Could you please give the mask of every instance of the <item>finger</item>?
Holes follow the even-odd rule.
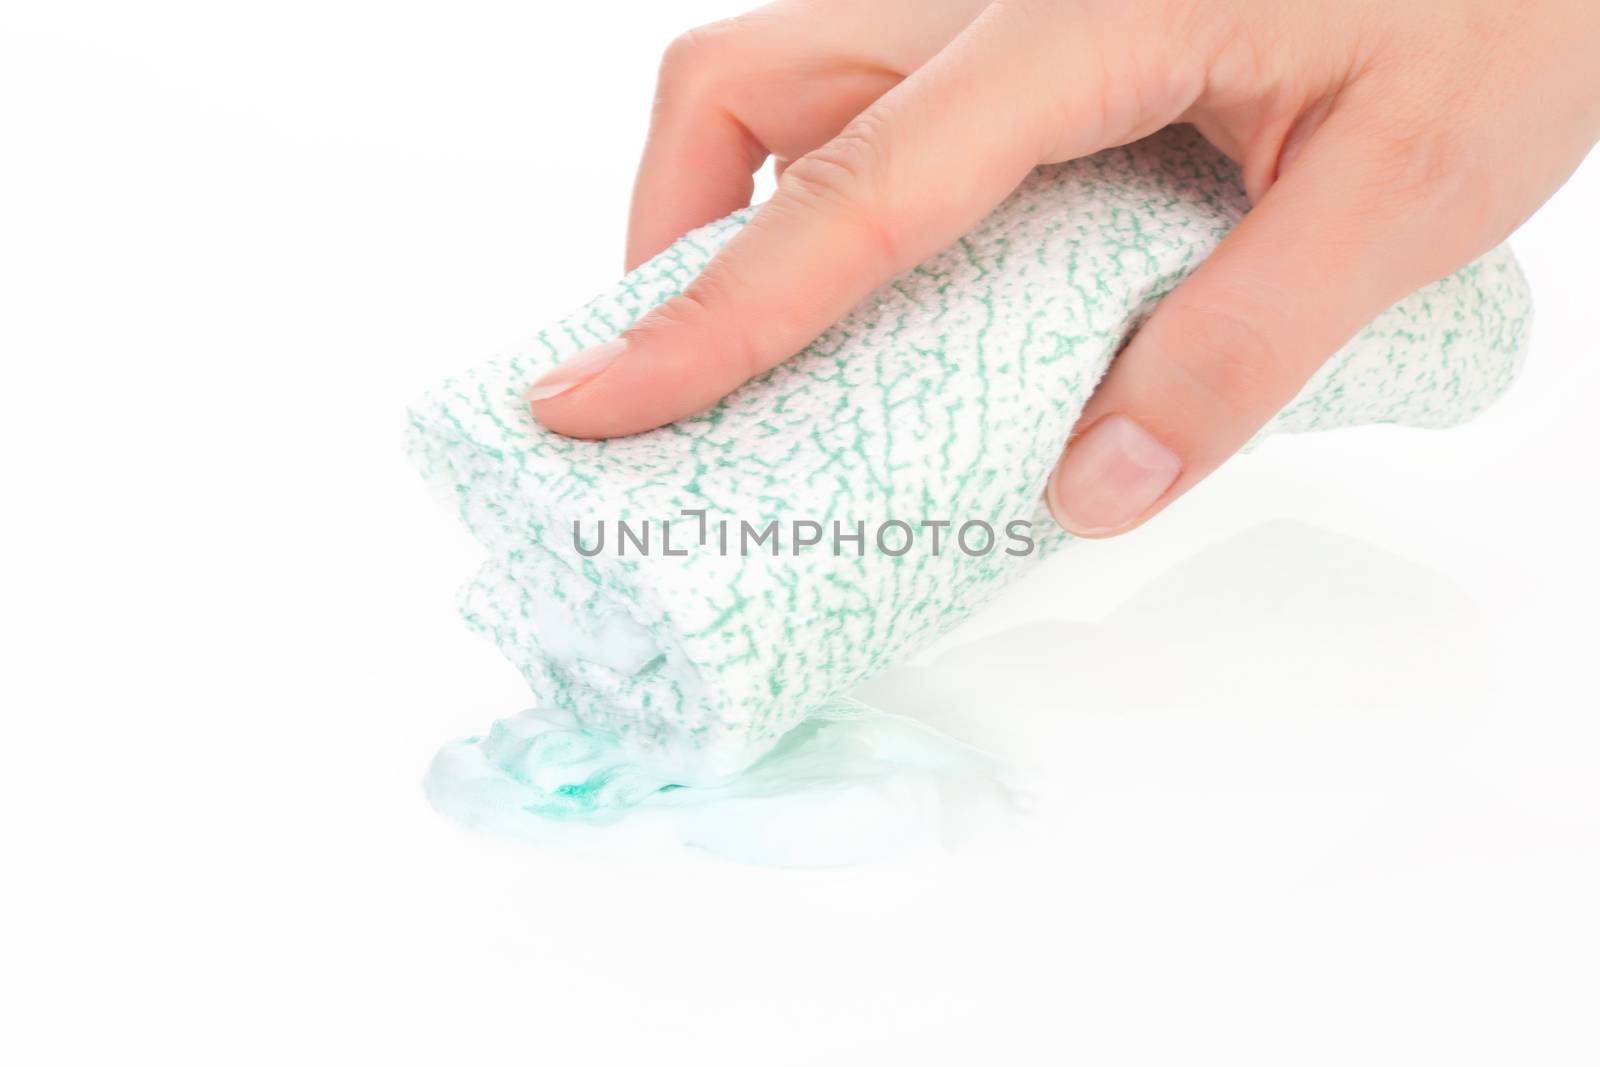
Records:
[[[699,411],[806,345],[877,286],[950,244],[997,204],[1045,155],[1067,143],[1079,155],[1126,137],[1128,130],[1105,126],[1102,70],[1091,47],[1066,57],[1030,47],[1038,31],[1028,20],[1010,16],[1008,4],[990,7],[945,50],[860,115],[836,139],[789,165],[775,195],[684,292],[643,319],[618,342],[559,367],[528,393],[536,419],[557,432],[583,437],[608,437],[642,431]],[[1018,101],[1039,100],[1039,87],[1063,81],[1064,106],[1018,107]],[[1063,141],[1061,129],[1076,131]]]
[[[845,0],[782,0],[743,15],[688,32],[673,42],[663,57],[649,136],[636,179],[630,221],[627,262],[629,270],[691,230],[750,203],[752,176],[769,154],[788,161],[832,139],[856,115],[946,46],[990,0],[880,0],[868,5]]]
[[[663,57],[649,133],[633,189],[625,266],[629,270],[661,251],[683,234],[749,204],[754,188],[753,176],[767,157],[767,150],[723,102],[729,73],[741,47],[737,35],[715,26],[689,32],[672,42]]]
[[[1385,159],[1354,123],[1331,120],[1302,149],[1293,166],[1195,272],[1167,297],[1120,355],[1089,402],[1047,487],[1047,502],[1061,526],[1082,536],[1107,536],[1126,531],[1158,512],[1229,458],[1293,397],[1329,355],[1394,302],[1470,257],[1430,240],[1428,195],[1394,152]]]

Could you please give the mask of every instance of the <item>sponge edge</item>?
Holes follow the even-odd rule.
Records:
[[[1312,431],[1384,423],[1436,429],[1457,425],[1478,415],[1512,386],[1529,348],[1532,313],[1531,296],[1525,276],[1508,246],[1500,246],[1457,272],[1425,288],[1386,311],[1320,367],[1296,397],[1270,421],[1261,434]]]
[[[663,786],[724,786],[834,698],[940,636],[1066,541],[1043,510],[1042,487],[1081,408],[1134,326],[1221,240],[1247,207],[1234,167],[1191,130],[1178,128],[1084,160],[1039,170],[961,242],[882,288],[795,358],[741,388],[710,411],[664,430],[608,442],[565,440],[536,426],[519,398],[524,388],[562,358],[609,339],[686,285],[750,216],[743,211],[693,232],[511,356],[485,363],[437,388],[410,410],[410,450],[425,474],[444,485],[489,558],[460,601],[468,624],[490,637],[526,677],[540,708],[598,739],[599,749],[540,741],[520,765],[565,814],[595,816],[636,804]],[[1391,308],[1331,359],[1265,432],[1325,429],[1373,421],[1440,427],[1474,416],[1510,385],[1526,347],[1530,306],[1525,280],[1503,248]],[[670,526],[673,544],[695,546],[701,524],[802,521],[870,530],[889,520],[1032,524],[1032,553],[929,551],[925,538],[906,556],[826,550],[745,555],[702,544],[682,556],[576,552],[572,530],[619,522]],[[610,776],[589,789],[601,752]]]

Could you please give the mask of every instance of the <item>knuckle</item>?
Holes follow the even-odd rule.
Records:
[[[741,381],[768,369],[739,315],[728,312],[734,306],[712,264],[683,292],[660,305],[628,331],[630,338],[647,345],[659,343],[682,345],[688,343],[720,364],[736,369]]]
[[[872,251],[890,263],[898,263],[901,243],[896,234],[884,189],[887,168],[886,139],[878,131],[879,121],[865,112],[830,141],[798,158],[786,167],[778,184],[778,198],[803,210],[826,214],[855,228]]]
[[[1373,150],[1372,175],[1381,190],[1399,207],[1427,201],[1444,188],[1464,169],[1466,154],[1461,139],[1447,130],[1423,125],[1416,129],[1396,132],[1378,142]]]
[[[658,75],[658,93],[663,96],[670,96],[708,86],[719,79],[734,50],[739,28],[733,19],[693,28],[680,34],[671,41],[663,52]]]
[[[784,190],[792,196],[832,207],[855,208],[867,206],[881,163],[877,147],[869,137],[853,124],[823,145],[799,157],[785,171]]]
[[[1253,312],[1225,306],[1183,302],[1169,310],[1168,329],[1173,345],[1185,355],[1174,364],[1192,390],[1201,394],[1202,402],[1231,416],[1259,416],[1287,400],[1285,389],[1284,359],[1280,347],[1272,343],[1269,330]]]
[[[698,279],[690,288],[658,305],[626,331],[631,341],[647,344],[652,344],[703,329],[709,320],[708,301],[697,289],[701,284]]]

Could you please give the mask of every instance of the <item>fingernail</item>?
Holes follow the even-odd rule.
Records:
[[[1047,487],[1047,504],[1060,525],[1071,533],[1092,535],[1114,532],[1137,519],[1175,482],[1183,466],[1179,457],[1131,418],[1116,413],[1102,418],[1070,445]]]
[[[595,377],[620,356],[628,344],[621,337],[569,357],[544,375],[523,393],[525,403],[533,403],[560,395]]]

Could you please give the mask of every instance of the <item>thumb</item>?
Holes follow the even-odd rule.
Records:
[[[682,294],[649,313],[617,340],[569,359],[538,382],[527,394],[535,418],[554,431],[577,437],[611,437],[652,429],[710,406],[743,383],[799,351],[877,287],[955,241],[1007,195],[1060,137],[1050,126],[1061,114],[1046,107],[1020,108],[1016,102],[1038,97],[1036,85],[1062,82],[1062,69],[1084,84],[1065,87],[1083,152],[1093,151],[1123,131],[1107,131],[1101,118],[1099,70],[1083,34],[1085,62],[1064,63],[1031,46],[1030,16],[999,3],[990,7],[940,53],[863,112],[832,141],[793,162],[782,174],[776,193]]]
[[[1047,502],[1060,525],[1079,536],[1110,536],[1130,529],[1151,517],[1229,458],[1299,391],[1323,362],[1365,325],[1405,295],[1445,274],[1481,250],[1461,246],[1459,226],[1444,221],[1438,210],[1446,200],[1434,175],[1440,152],[1426,136],[1380,145],[1347,119],[1332,115],[1296,156],[1291,167],[1193,274],[1163,300],[1115,362],[1089,402],[1047,487]]]

